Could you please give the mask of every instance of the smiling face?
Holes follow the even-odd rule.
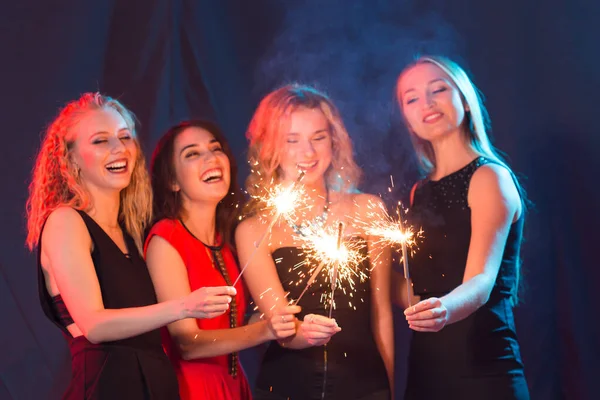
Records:
[[[466,109],[460,92],[454,83],[444,71],[432,63],[426,62],[417,64],[404,72],[399,78],[397,88],[397,94],[404,117],[411,131],[421,139],[433,142],[453,132],[461,131],[464,121]]]
[[[120,191],[129,185],[139,149],[134,137],[121,114],[114,109],[106,107],[101,109],[87,111],[79,119],[69,132],[73,140],[71,155],[71,162],[78,171],[79,178],[84,186],[91,190],[114,191]]]
[[[286,137],[285,147],[281,157],[280,167],[283,179],[288,180],[295,180],[301,170],[306,174],[301,182],[308,186],[324,183],[325,174],[331,164],[332,158],[332,137],[328,120],[321,110],[301,107],[292,112],[290,116],[289,131],[283,133]]]
[[[173,158],[176,180],[172,189],[179,192],[184,200],[184,204],[188,202],[205,202],[217,205],[227,194],[230,184],[230,162],[221,145],[208,130],[193,126],[185,129],[175,137]]]

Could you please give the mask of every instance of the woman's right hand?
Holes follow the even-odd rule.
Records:
[[[229,309],[229,305],[233,297],[237,292],[234,287],[226,286],[221,286],[217,287],[202,287],[192,292],[183,299],[182,310],[183,318],[211,319],[223,314]]]
[[[328,343],[333,335],[341,331],[341,329],[335,320],[327,317],[315,314],[309,314],[305,316],[300,328],[304,337],[306,338],[307,342],[313,346],[320,346]]]
[[[289,305],[275,310],[272,315],[267,321],[269,329],[271,335],[270,340],[279,340],[287,338],[296,334],[296,325],[297,319],[295,315],[301,311],[301,306]]]

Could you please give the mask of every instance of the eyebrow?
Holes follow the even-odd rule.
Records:
[[[96,132],[91,135],[92,137],[101,134],[110,134],[110,132],[106,131],[100,131]],[[123,131],[130,131],[130,128],[128,127],[123,127],[119,129],[118,132],[119,133]]]
[[[437,78],[428,82],[428,86],[429,85],[436,82],[440,81],[445,83],[447,82],[443,79],[441,78]],[[407,90],[406,90],[403,95],[405,95],[409,92],[414,91],[416,90],[412,88]]]
[[[317,130],[312,133],[313,135],[316,134],[324,132],[329,132],[329,129],[325,128]],[[287,134],[290,135],[299,135],[299,133],[295,132],[291,132]]]
[[[180,155],[186,150],[189,148],[196,147],[200,146],[196,143],[192,143],[183,147],[180,152]],[[214,138],[209,141],[209,145],[214,143],[221,144],[217,139]]]

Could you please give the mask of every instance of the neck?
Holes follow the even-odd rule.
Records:
[[[304,184],[304,189],[309,199],[316,202],[319,202],[319,199],[324,199],[327,195],[327,187],[324,180],[319,180],[321,181],[305,185]]]
[[[120,195],[119,191],[106,192],[93,189],[95,188],[87,188],[91,196],[92,208],[89,214],[98,224],[106,230],[111,230],[120,229],[119,225]]]
[[[328,207],[329,197],[326,185],[324,180],[303,186],[306,193],[306,202],[304,206],[304,210],[301,214],[300,220],[310,220],[322,214],[325,207]]]
[[[435,154],[435,169],[432,173],[430,178],[436,180],[448,175],[458,170],[466,165],[474,159],[477,155],[466,142],[465,137],[465,133],[461,130],[457,130],[448,134],[431,143]]]
[[[212,246],[216,245],[216,218],[216,210],[217,204],[199,203],[194,203],[185,201],[183,206],[184,212],[181,219],[189,231],[199,240],[203,243]]]

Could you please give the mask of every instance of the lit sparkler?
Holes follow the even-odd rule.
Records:
[[[366,230],[367,234],[376,238],[379,243],[384,243],[388,245],[401,245],[403,269],[407,291],[407,305],[411,305],[410,287],[409,284],[410,276],[408,262],[408,251],[414,249],[417,239],[422,237],[423,233],[421,230],[415,233],[412,227],[406,227],[403,221],[401,210],[401,204],[398,202],[397,213],[397,218],[392,218],[387,212],[384,207],[380,207],[382,212],[373,212],[378,217],[370,218]]]
[[[333,227],[325,228],[319,228],[312,226],[310,234],[297,238],[303,241],[303,248],[306,255],[306,261],[298,265],[299,266],[313,263],[318,265],[310,274],[309,278],[303,291],[293,304],[298,304],[300,300],[314,282],[324,268],[328,273],[332,292],[338,287],[344,290],[353,290],[354,288],[356,279],[363,280],[368,276],[359,268],[366,256],[363,251],[364,243],[353,241],[343,241],[343,223],[340,222],[335,230]],[[331,300],[333,306],[333,294]]]
[[[294,212],[300,201],[302,192],[300,183],[306,173],[304,171],[300,171],[299,175],[293,185],[286,187],[278,185],[268,191],[266,196],[259,198],[268,207],[266,208],[276,211],[270,222],[266,230],[261,237],[255,244],[255,248],[242,269],[239,275],[232,286],[235,286],[241,278],[244,272],[253,259],[258,249],[269,235],[274,225],[280,216],[289,214]]]

